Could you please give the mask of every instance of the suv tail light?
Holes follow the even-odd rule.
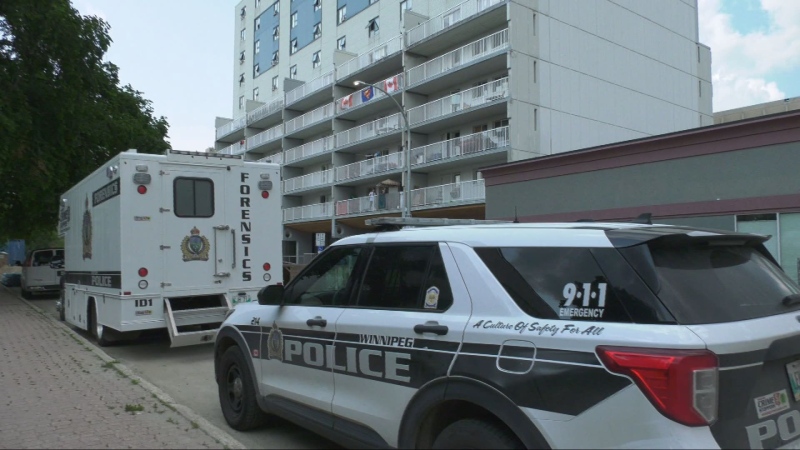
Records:
[[[712,424],[717,418],[718,396],[718,360],[715,354],[706,350],[679,350],[598,346],[597,353],[608,370],[614,373],[630,376],[658,411],[667,417],[679,423],[689,426],[704,426]]]

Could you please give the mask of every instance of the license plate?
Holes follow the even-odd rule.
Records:
[[[790,383],[791,388],[795,401],[800,401],[800,360],[786,364],[786,368]]]

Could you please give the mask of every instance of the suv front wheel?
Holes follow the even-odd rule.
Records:
[[[243,353],[238,346],[232,346],[225,351],[221,359],[219,368],[218,389],[220,402],[226,422],[233,428],[240,431],[250,430],[265,423],[267,416],[259,407],[257,403],[253,379]]]
[[[480,449],[484,448],[503,449],[520,449],[524,448],[523,444],[508,430],[494,423],[478,419],[463,419],[453,423],[445,428],[435,439],[432,448],[437,449]]]

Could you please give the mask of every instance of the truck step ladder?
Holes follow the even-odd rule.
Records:
[[[207,343],[213,343],[220,324],[224,321],[226,313],[231,309],[227,306],[181,310],[173,311],[169,298],[164,298],[165,310],[165,319],[170,337],[171,341],[171,347],[179,347]],[[207,330],[178,332],[178,326],[208,325],[213,323],[217,328]]]

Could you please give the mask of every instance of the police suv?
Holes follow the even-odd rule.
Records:
[[[239,431],[259,426],[270,415],[281,416],[349,447],[458,448],[743,448],[796,447],[800,441],[800,288],[785,275],[763,244],[767,236],[672,226],[626,223],[506,224],[413,228],[354,236],[337,241],[286,286],[266,286],[259,295],[259,303],[237,305],[223,325],[216,338],[215,367],[221,407],[228,424]]]

